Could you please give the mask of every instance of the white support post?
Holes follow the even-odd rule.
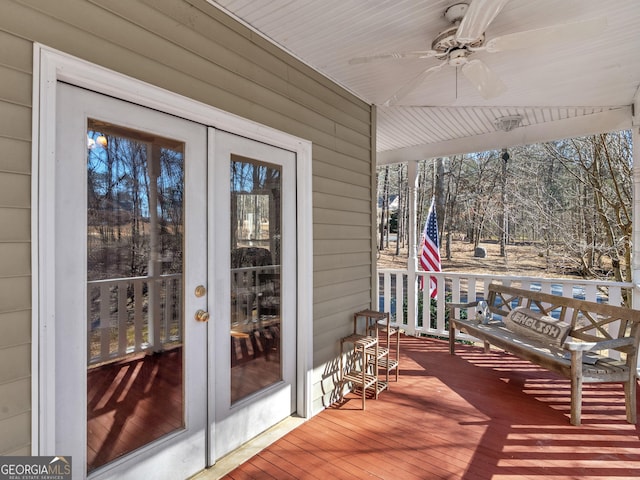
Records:
[[[416,239],[417,225],[417,201],[416,197],[418,173],[417,171],[418,161],[408,161],[407,179],[408,183],[409,229],[408,260],[407,303],[407,322],[406,333],[410,335],[414,335],[417,324],[417,289],[416,285],[417,257]]]

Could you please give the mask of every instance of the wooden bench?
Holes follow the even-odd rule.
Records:
[[[455,334],[457,329],[484,342],[485,352],[493,345],[571,380],[571,425],[581,425],[582,383],[622,383],[624,387],[627,422],[636,424],[636,394],[638,347],[640,336],[640,311],[631,309],[495,284],[490,284],[486,301],[493,318],[486,323],[476,320],[476,310],[479,302],[467,303],[450,303],[449,328],[450,353],[455,354]],[[507,328],[503,321],[512,310],[518,306],[530,308],[570,324],[568,337],[561,345],[555,346],[539,339],[517,333]],[[469,318],[459,318],[465,309]]]

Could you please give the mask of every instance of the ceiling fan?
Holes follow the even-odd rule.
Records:
[[[509,34],[487,40],[485,36],[485,30],[510,0],[472,0],[468,2],[457,2],[446,9],[444,16],[453,25],[438,34],[432,42],[431,50],[403,52],[395,52],[352,58],[348,63],[353,65],[383,60],[404,59],[438,59],[440,63],[428,67],[400,88],[383,105],[394,105],[425,81],[430,76],[447,66],[460,67],[463,75],[479,92],[486,99],[494,98],[507,90],[506,84],[481,60],[473,57],[476,52],[494,53],[531,47],[549,46],[598,34],[606,27],[606,18],[600,18],[574,23],[568,23]]]

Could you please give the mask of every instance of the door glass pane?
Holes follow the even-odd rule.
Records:
[[[257,391],[282,379],[280,339],[281,317],[280,259],[281,227],[281,167],[232,155],[231,164],[231,379],[231,403],[235,402]]]
[[[88,153],[87,158],[87,303],[88,307],[87,434],[88,472],[177,429],[184,428],[183,361],[182,335],[183,329],[183,239],[184,147],[182,143],[90,119],[87,128]]]

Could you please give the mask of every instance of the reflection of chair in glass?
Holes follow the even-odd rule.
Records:
[[[280,268],[271,264],[271,254],[268,249],[253,247],[241,247],[233,250],[231,256],[232,269],[231,302],[232,317],[231,322],[231,343],[232,365],[237,365],[262,356],[268,361],[272,352],[279,351],[280,327],[280,274],[273,271]]]
[[[251,346],[250,339],[250,334],[232,329],[231,332],[231,365],[232,367],[246,362],[253,358],[249,351],[249,347]]]
[[[232,290],[232,324],[239,325],[246,325],[250,323],[252,319],[256,296],[252,288],[240,287]]]
[[[258,317],[262,319],[263,316],[280,316],[280,273],[266,273],[258,272]]]
[[[257,310],[261,334],[264,339],[264,346],[265,358],[269,361],[269,355],[271,351],[279,351],[280,342],[280,290],[280,273],[266,273],[258,272],[258,285]]]
[[[272,353],[278,353],[280,346],[280,318],[275,318],[261,321],[251,329],[245,332],[231,329],[231,360],[232,366],[238,365],[259,357],[263,355],[268,362]]]
[[[256,299],[260,292],[258,276],[260,270],[271,263],[271,255],[268,249],[253,247],[242,247],[231,250],[231,297],[232,324],[250,324],[258,316]]]
[[[269,250],[265,248],[253,247],[242,247],[231,250],[231,269],[237,268],[254,267],[269,265],[271,264],[271,254]]]

